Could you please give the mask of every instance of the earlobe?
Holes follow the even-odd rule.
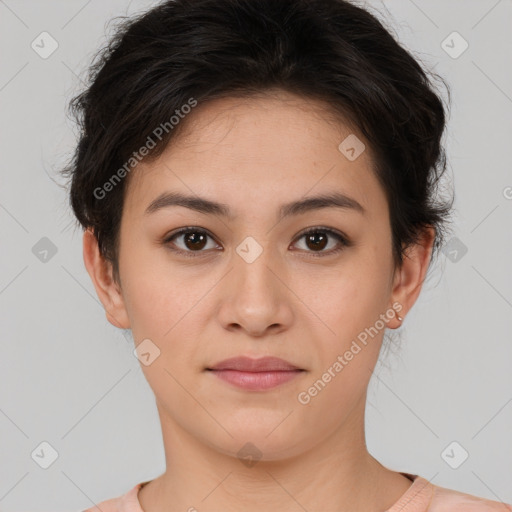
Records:
[[[403,319],[413,306],[417,299],[421,290],[430,263],[435,237],[435,228],[430,227],[425,229],[418,243],[410,246],[405,253],[402,264],[395,277],[391,299],[391,303],[399,302],[403,307],[397,315]],[[400,326],[401,320],[396,319],[396,329]]]
[[[104,306],[107,320],[113,325],[119,328],[124,329],[130,328],[130,324],[123,298],[120,288],[113,278],[112,270],[112,266],[100,253],[97,241],[92,229],[88,229],[84,232],[83,239],[83,256],[85,266],[94,286],[99,299]]]

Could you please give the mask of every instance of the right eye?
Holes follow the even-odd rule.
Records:
[[[202,253],[206,252],[205,248],[208,244],[207,238],[214,239],[208,232],[202,229],[194,227],[184,227],[172,233],[164,239],[163,243],[169,247],[169,249],[173,251],[188,257],[195,257],[200,255],[192,253]],[[176,240],[181,240],[183,245],[181,247],[173,241]],[[217,247],[214,243],[210,249]]]

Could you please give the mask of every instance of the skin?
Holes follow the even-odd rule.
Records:
[[[140,365],[155,395],[167,461],[166,472],[143,487],[138,496],[144,512],[190,510],[260,512],[263,504],[267,510],[294,511],[384,511],[410,487],[412,481],[380,464],[366,449],[364,426],[367,386],[377,361],[385,328],[380,331],[306,406],[297,401],[298,394],[313,385],[361,333],[397,302],[404,318],[418,297],[430,260],[435,231],[426,229],[419,243],[411,247],[400,269],[393,266],[388,205],[384,193],[372,171],[371,150],[362,135],[325,115],[325,105],[281,91],[244,99],[222,99],[196,107],[183,122],[185,128],[156,161],[139,164],[130,177],[122,216],[119,258],[120,284],[113,279],[111,266],[102,258],[91,230],[84,233],[84,261],[109,320],[115,326],[132,329],[136,345],[148,337],[161,353],[150,365]],[[306,371],[288,383],[264,392],[244,391],[225,382],[204,369],[222,360],[236,355],[281,357]],[[204,197],[227,204],[237,217],[229,219],[173,205],[146,216],[144,209],[164,190]],[[367,212],[329,207],[278,220],[278,207],[287,202],[337,190],[358,201]],[[340,243],[331,237],[324,248],[317,249],[299,234],[306,228],[320,226],[342,232],[353,243],[336,254],[326,255]],[[174,238],[174,247],[199,255],[191,259],[171,251],[172,243],[162,241],[173,231],[186,226],[201,228],[212,234],[203,249],[186,242],[184,235]],[[350,132],[366,143],[366,149],[354,162],[347,159],[337,147]],[[236,247],[249,235],[263,248],[258,258],[250,264],[237,254]],[[251,468],[242,463],[237,453],[249,441],[263,454]],[[401,323],[395,316],[387,322],[387,329],[397,328]]]

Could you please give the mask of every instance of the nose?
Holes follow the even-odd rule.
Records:
[[[272,255],[270,249],[264,249],[260,255],[250,263],[236,253],[233,259],[233,267],[228,276],[229,281],[223,290],[222,303],[218,313],[218,317],[224,329],[232,331],[243,331],[251,337],[261,337],[271,334],[276,334],[290,328],[293,321],[293,295],[287,285],[288,280],[286,271]]]

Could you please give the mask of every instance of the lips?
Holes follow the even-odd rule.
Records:
[[[267,356],[258,359],[254,359],[244,356],[240,356],[221,361],[213,366],[206,369],[209,370],[233,370],[241,372],[266,372],[293,371],[300,370],[302,369],[280,358]]]
[[[306,371],[282,359],[275,357],[265,357],[257,359],[253,359],[249,357],[242,356],[228,359],[227,359],[216,364],[210,368],[206,368],[210,374],[231,385],[246,392],[261,392],[270,390],[293,380]]]

